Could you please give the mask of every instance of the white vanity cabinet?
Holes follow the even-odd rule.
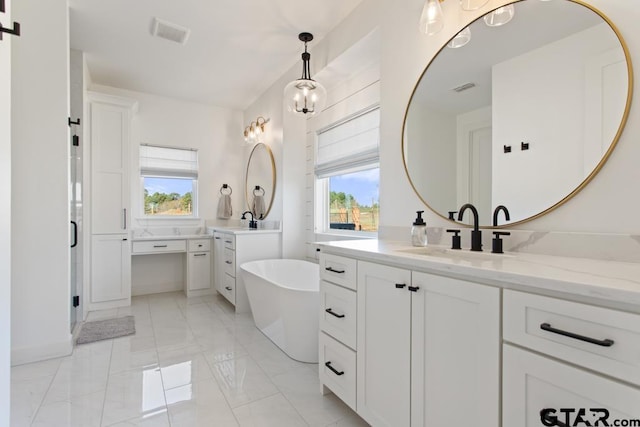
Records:
[[[330,267],[329,273],[339,277],[333,283],[343,281],[343,286],[348,286],[347,276],[350,271],[357,277],[355,290],[357,302],[356,348],[352,350],[356,358],[356,412],[373,426],[428,426],[451,427],[465,425],[492,427],[499,425],[500,413],[500,289],[441,276],[323,253],[320,258],[321,276],[321,297],[320,378],[322,383],[345,401],[343,386],[336,383],[338,374],[323,368],[323,346],[332,338],[338,348],[349,339],[342,337],[346,324],[337,329],[325,321],[325,301],[334,301],[335,312],[342,315],[347,297],[332,296],[331,277],[324,271]],[[347,366],[342,365],[337,368],[341,379],[348,374]],[[335,295],[344,295],[345,289]]]
[[[129,189],[130,125],[136,102],[128,99],[89,91],[89,122],[90,136],[86,151],[90,157],[87,181],[91,190],[88,199],[89,222],[91,245],[89,291],[85,293],[89,299],[86,309],[91,310],[126,306],[130,305],[131,285],[130,271],[131,267],[129,235],[130,215],[129,202]]]
[[[503,376],[503,425],[537,426],[554,424],[556,417],[562,425],[587,425],[576,420],[583,419],[595,426],[596,420],[608,414],[608,425],[614,425],[614,420],[640,420],[640,315],[517,291],[505,290],[503,302],[504,323]],[[605,408],[606,412],[597,411],[593,408]],[[515,347],[512,343],[526,348]]]
[[[281,234],[279,230],[259,230],[214,228],[214,275],[215,289],[234,305],[237,313],[250,312],[250,307],[240,269],[242,264],[249,261],[265,259],[276,259],[281,258]]]
[[[188,241],[187,265],[186,292],[188,297],[201,295],[206,293],[210,293],[212,287],[211,272],[211,254],[210,249],[211,239],[194,239]]]

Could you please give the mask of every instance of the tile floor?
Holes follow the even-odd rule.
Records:
[[[220,296],[187,299],[181,292],[133,297],[131,307],[90,313],[87,321],[133,314],[136,321],[136,335],[77,346],[71,356],[12,368],[11,427],[30,426],[158,426],[273,426],[284,427],[307,426],[367,426],[354,412],[332,394],[321,396],[317,365],[300,363],[289,358],[256,328],[250,315],[236,315],[232,307]]]

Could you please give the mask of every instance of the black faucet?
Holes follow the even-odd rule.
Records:
[[[249,222],[249,228],[252,229],[257,229],[257,222],[254,218],[253,213],[250,211],[246,211],[242,213],[241,219],[244,220],[246,219],[245,215],[248,213],[251,214],[251,219]]]
[[[470,209],[473,215],[474,227],[471,233],[471,251],[482,251],[482,243],[481,230],[479,230],[479,222],[478,211],[472,204],[468,203],[462,206],[459,210],[458,217],[458,221],[462,221],[464,212],[468,209]]]
[[[500,236],[506,236],[510,235],[510,232],[493,231],[494,237],[492,243],[492,253],[503,253],[503,242]],[[510,222],[510,215],[508,209],[504,205],[500,205],[495,208],[493,215],[493,226],[497,228],[498,222],[498,215],[500,211],[504,211],[505,220]]]
[[[495,228],[498,224],[498,215],[500,211],[504,212],[505,219],[506,221],[510,221],[510,215],[508,210],[504,205],[500,205],[495,208],[495,209],[493,213],[493,225]]]

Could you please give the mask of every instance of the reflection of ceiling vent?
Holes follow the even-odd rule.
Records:
[[[187,40],[191,30],[177,25],[154,17],[152,25],[152,35],[169,40],[182,44],[185,44]]]
[[[472,88],[476,86],[476,84],[471,82],[469,82],[454,88],[452,90],[459,93]]]

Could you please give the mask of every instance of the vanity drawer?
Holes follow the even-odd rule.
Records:
[[[224,244],[225,248],[229,248],[230,249],[235,250],[235,236],[228,234],[224,234],[220,237],[222,237]]]
[[[321,281],[320,286],[320,299],[321,303],[320,324],[320,329],[344,344],[354,349],[356,348],[356,292],[332,284],[325,281]]]
[[[175,252],[186,252],[186,240],[159,240],[157,241],[134,241],[132,247],[132,253],[137,254],[145,253],[150,254],[154,253]]]
[[[235,269],[235,251],[225,247],[224,252],[224,272],[234,278],[236,274]]]
[[[505,290],[503,302],[503,335],[506,340],[581,366],[636,384],[640,386],[640,315],[516,291]]]
[[[188,241],[188,248],[189,252],[195,252],[210,251],[211,243],[211,239],[207,238],[208,239],[193,239]]]
[[[349,406],[355,410],[356,406],[356,352],[347,347],[329,336],[321,332],[319,344],[319,370],[320,381]]]
[[[222,291],[222,295],[230,302],[235,305],[235,278],[226,274],[224,274]]]
[[[336,255],[321,253],[319,258],[320,276],[321,279],[355,290],[356,290],[356,260]]]

